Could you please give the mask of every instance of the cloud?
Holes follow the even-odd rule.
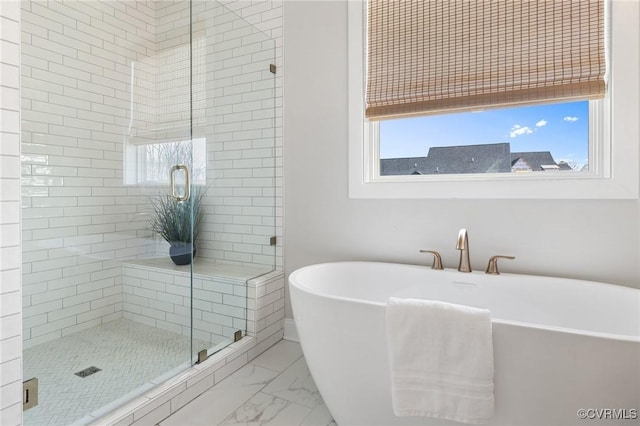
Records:
[[[530,134],[533,133],[533,130],[527,126],[523,127],[521,127],[521,126],[517,124],[513,126],[509,135],[512,138],[526,134]]]
[[[573,122],[578,121],[579,118],[574,116],[566,116],[562,119],[567,122]]]
[[[537,127],[541,127],[545,126],[548,122],[545,120],[541,120],[539,121],[534,125]]]

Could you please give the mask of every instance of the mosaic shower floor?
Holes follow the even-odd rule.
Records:
[[[24,412],[24,426],[57,425],[70,425],[87,415],[146,385],[147,389],[153,385],[152,381],[158,380],[169,371],[182,365],[187,366],[190,359],[190,345],[187,337],[124,319],[120,319],[24,350],[23,356],[25,380],[36,376],[39,381],[39,405]],[[78,377],[75,373],[93,366],[101,370],[84,378]],[[194,349],[210,348],[214,345],[210,342],[194,340]]]

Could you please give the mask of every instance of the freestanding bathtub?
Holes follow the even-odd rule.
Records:
[[[481,272],[463,273],[453,270],[438,271],[421,266],[370,262],[344,262],[313,265],[299,269],[289,276],[293,313],[306,361],[319,390],[338,425],[438,425],[459,423],[424,417],[395,417],[391,406],[390,376],[385,327],[385,307],[389,296],[437,300],[489,309],[492,317],[495,374],[494,378],[495,416],[490,424],[510,425],[637,424],[640,413],[640,290],[595,282],[512,274],[488,275]]]

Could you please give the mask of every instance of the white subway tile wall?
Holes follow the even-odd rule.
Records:
[[[131,113],[131,62],[137,64],[134,91],[137,106],[146,98],[157,122],[158,113],[181,103],[176,94],[188,90],[188,78],[179,74],[183,63],[144,75],[145,65],[160,63],[149,59],[170,56],[189,42],[189,3],[185,1],[139,1],[115,0],[94,2],[22,1],[22,169],[24,346],[28,347],[123,316],[124,295],[121,260],[167,253],[168,245],[151,237],[147,224],[149,206],[146,197],[166,188],[124,184],[124,176]],[[214,2],[193,1],[194,27],[194,118],[205,116],[205,121],[195,123],[207,141],[207,181],[209,188],[203,201],[205,217],[198,245],[198,256],[217,262],[270,265],[282,270],[281,237],[276,247],[269,246],[270,236],[282,234],[282,164],[281,73],[270,74],[269,63],[281,64],[281,1],[225,2],[225,9]],[[273,38],[275,42],[237,18],[236,12]],[[165,74],[181,77],[171,87]],[[135,125],[140,128],[141,115],[134,111]],[[155,140],[166,140],[157,132]],[[178,110],[179,123],[185,118]]]
[[[263,32],[266,28],[258,25],[254,27],[240,17],[258,16],[255,22],[267,21],[266,9],[281,11],[281,3],[265,2],[257,9],[258,2],[225,2],[225,7],[215,2],[198,1],[193,3],[194,26],[193,37],[199,53],[205,55],[206,77],[195,84],[207,93],[204,114],[207,139],[207,178],[210,188],[205,203],[208,213],[203,228],[202,242],[203,256],[226,261],[246,264],[281,265],[281,261],[276,258],[276,247],[270,245],[270,237],[277,235],[277,165],[278,157],[277,85],[281,81],[270,70],[270,64],[278,65],[278,44]]]
[[[129,126],[130,90],[130,64],[155,54],[155,14],[152,1],[60,2],[22,1],[22,107],[23,317],[23,338],[25,348],[122,317],[122,284],[120,259],[133,258],[151,253],[158,247],[147,229],[145,188],[123,185],[123,139]]]
[[[20,2],[0,1],[0,425],[22,424],[22,362],[21,309],[20,195],[20,22]]]

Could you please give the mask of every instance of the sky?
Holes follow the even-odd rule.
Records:
[[[490,110],[380,121],[380,158],[395,158],[427,156],[428,147],[485,144],[507,142],[511,144],[511,152],[534,151],[550,151],[555,161],[565,161],[581,165],[588,164],[588,122],[589,112],[588,101]]]

